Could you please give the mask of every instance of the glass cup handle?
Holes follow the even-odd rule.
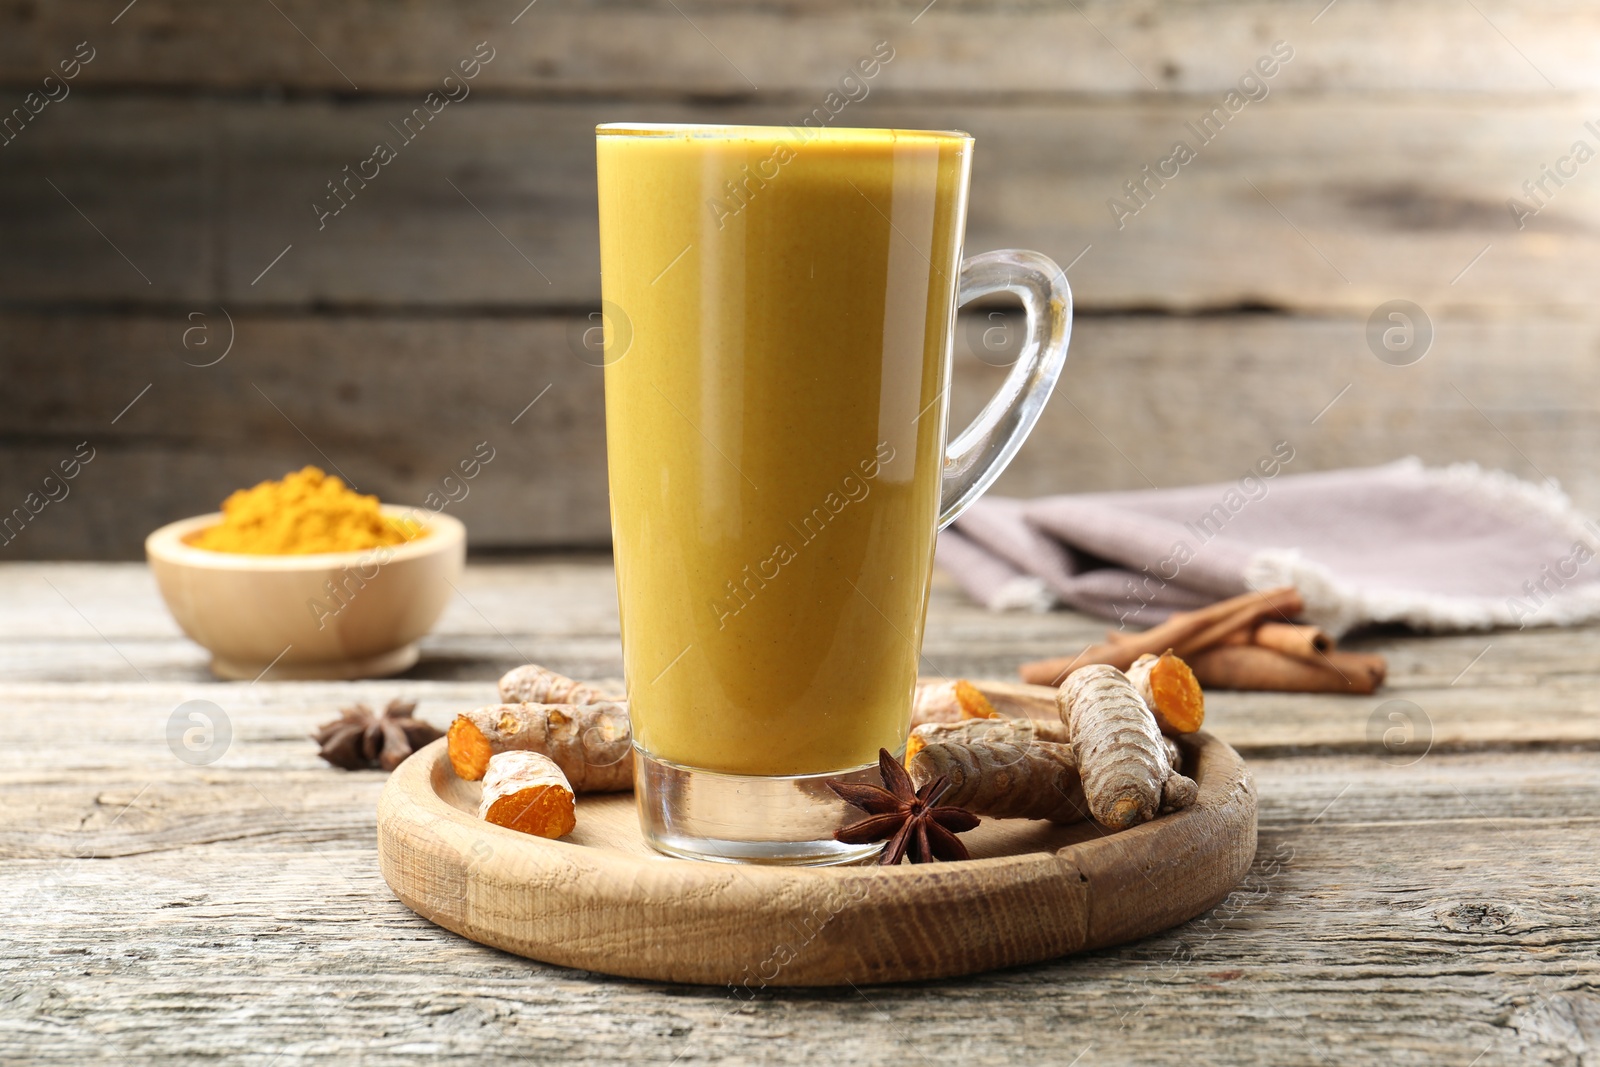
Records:
[[[999,389],[975,420],[947,446],[943,475],[939,529],[950,524],[995,481],[1021,447],[1038,420],[1064,366],[1071,332],[1072,296],[1065,274],[1050,258],[1033,251],[1010,249],[987,252],[964,260],[961,268],[958,301],[963,305],[980,296],[1003,291],[1020,296],[1026,314],[1026,333],[1022,352]]]

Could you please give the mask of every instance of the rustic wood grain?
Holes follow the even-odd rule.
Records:
[[[637,1063],[728,1062],[1006,1062],[1155,1063],[1322,1064],[1335,1059],[1392,1063],[1573,1064],[1587,1053],[1598,1007],[1594,891],[1596,744],[1567,736],[1580,695],[1549,686],[1594,677],[1596,629],[1380,640],[1399,697],[1423,687],[1500,717],[1502,741],[1468,752],[1436,750],[1409,767],[1384,762],[1364,739],[1364,709],[1341,710],[1342,699],[1218,693],[1209,724],[1224,739],[1302,730],[1248,760],[1260,794],[1261,841],[1250,876],[1227,901],[1189,924],[1117,949],[965,979],[848,991],[769,990],[750,1001],[714,990],[605,979],[500,954],[434,928],[395,901],[377,872],[374,813],[383,775],[323,768],[304,733],[346,699],[396,696],[398,682],[221,684],[205,679],[202,658],[147,687],[43,579],[61,590],[118,646],[177,640],[141,567],[57,564],[0,566],[0,923],[0,1054],[9,1062],[73,1063],[130,1059],[413,1063],[418,1055]],[[492,700],[503,643],[587,639],[618,665],[610,569],[600,563],[470,566],[461,587],[484,614],[454,603],[435,637],[477,662],[455,681],[404,680],[436,722],[460,703]],[[1003,674],[1007,639],[1039,649],[1096,636],[1104,624],[1075,615],[991,616],[938,585],[928,630],[965,672]],[[227,706],[236,741],[215,765],[190,768],[170,756],[162,732],[175,703],[197,697]]]
[[[496,455],[448,511],[466,522],[472,549],[605,544],[609,538],[600,373],[573,355],[568,336],[581,317],[235,316],[235,350],[213,367],[182,347],[183,331],[198,321],[225,342],[227,323],[213,307],[201,321],[180,313],[83,317],[0,312],[0,377],[15,389],[0,434],[0,483],[17,503],[42,474],[86,439],[98,451],[63,502],[49,505],[21,535],[0,548],[10,559],[140,555],[143,535],[165,522],[215,509],[229,491],[310,463],[342,471],[361,488],[390,501],[421,504],[481,441]],[[1592,319],[1535,315],[1513,320],[1440,314],[1434,351],[1411,367],[1378,362],[1365,345],[1361,323],[1333,317],[1091,317],[1078,321],[1063,380],[1029,441],[993,491],[1017,496],[1233,481],[1282,440],[1296,450],[1288,472],[1380,463],[1413,453],[1433,465],[1469,460],[1535,481],[1555,477],[1585,510],[1600,513],[1600,472],[1585,458],[1600,451],[1600,420],[1594,419],[1600,329]],[[951,425],[965,424],[998,386],[1005,370],[977,360],[966,319],[957,330]],[[110,421],[148,385],[152,388],[113,425]]]
[[[1309,89],[1532,93],[1600,86],[1586,43],[1600,32],[1600,16],[1584,3],[1544,3],[1527,10],[1495,6],[1482,16],[1470,6],[1432,0],[1398,6],[1378,0],[1344,0],[1319,19],[1320,6],[1236,0],[1197,2],[1087,0],[1067,8],[1018,0],[943,0],[925,12],[926,0],[752,5],[723,0],[539,4],[484,0],[435,5],[356,2],[334,5],[295,0],[223,10],[201,0],[142,0],[111,25],[117,9],[89,0],[13,5],[0,9],[0,82],[29,84],[88,35],[101,51],[82,76],[85,85],[230,89],[277,83],[316,91],[382,93],[426,91],[477,41],[490,39],[498,53],[484,80],[493,91],[737,95],[794,93],[824,88],[879,38],[894,42],[897,60],[881,78],[885,90],[1003,93],[1123,93],[1152,91],[1225,91],[1272,41],[1285,38],[1297,47],[1293,84]]]
[[[220,303],[229,307],[569,307],[596,302],[598,286],[593,127],[604,120],[793,123],[794,106],[740,103],[709,113],[695,104],[574,100],[533,102],[470,98],[443,111],[409,144],[388,127],[410,112],[406,101],[182,101],[86,94],[46,113],[9,146],[0,179],[0,224],[8,235],[0,275],[11,299],[60,303]],[[1071,274],[1080,309],[1231,309],[1243,305],[1332,310],[1364,319],[1378,304],[1402,295],[1434,310],[1585,308],[1590,294],[1578,264],[1596,253],[1600,195],[1594,182],[1571,181],[1520,231],[1505,202],[1581,136],[1600,99],[1594,94],[1528,101],[1288,96],[1246,106],[1205,146],[1185,127],[1217,102],[1202,98],[939,104],[867,97],[849,124],[966,129],[977,137],[966,248],[1028,247],[1070,264],[1089,248]],[[1167,156],[1178,138],[1200,152],[1137,215],[1119,221],[1107,204],[1147,165]],[[320,222],[312,204],[332,195],[325,186],[369,155],[379,138],[395,143],[399,155],[334,215]]]
[[[141,556],[144,534],[169,521],[214,510],[231,490],[313,463],[388,501],[423,506],[435,501],[467,524],[469,547],[600,544],[609,541],[600,370],[580,361],[567,346],[567,327],[580,319],[440,319],[234,317],[234,350],[212,366],[193,366],[219,357],[231,333],[225,316],[213,305],[197,320],[184,313],[107,319],[26,315],[11,320],[18,332],[0,331],[0,376],[13,383],[22,408],[0,434],[0,486],[15,487],[16,498],[86,439],[97,452],[65,500],[47,507],[22,535],[0,549],[24,558],[99,555]],[[476,479],[462,479],[459,464],[477,455],[480,443],[493,454]],[[214,330],[209,350],[183,348],[186,328]],[[150,390],[112,426],[112,420],[148,386]],[[108,366],[107,349],[125,354]]]
[[[1583,324],[1597,206],[1587,172],[1519,233],[1503,204],[1597,118],[1592,4],[1183,2],[940,0],[938,4],[544,3],[525,3],[212,5],[193,0],[0,3],[0,79],[12,107],[81,39],[99,48],[69,97],[0,151],[0,276],[9,308],[37,300],[55,323],[0,322],[0,488],[14,501],[89,428],[109,448],[10,552],[125,555],[158,522],[207,509],[235,485],[311,460],[307,444],[246,405],[277,366],[319,443],[395,499],[411,499],[546,383],[561,382],[515,427],[535,443],[456,510],[489,545],[596,543],[605,537],[597,387],[545,369],[555,331],[524,319],[581,310],[594,291],[583,113],[793,120],[881,33],[898,54],[848,121],[966,122],[980,135],[972,236],[1072,257],[1081,309],[1135,315],[1081,324],[1065,388],[1002,488],[1015,494],[1222,479],[1281,435],[1310,469],[1416,453],[1554,475],[1595,511],[1592,329]],[[962,980],[860,991],[767,992],[750,1002],[702,989],[600,979],[487,950],[429,926],[392,899],[377,870],[372,816],[382,778],[320,768],[302,734],[348,698],[387,699],[401,683],[219,685],[163,615],[141,568],[2,566],[0,588],[0,1060],[413,1063],[420,1057],[638,1063],[974,1062],[1575,1064],[1600,1047],[1594,887],[1596,629],[1369,640],[1391,660],[1390,697],[1416,700],[1446,740],[1410,767],[1384,762],[1368,735],[1373,703],[1219,694],[1210,724],[1247,753],[1261,792],[1262,843],[1250,878],[1207,917],[1124,948]],[[620,670],[608,568],[564,565],[474,567],[405,686],[431,715],[492,698],[494,677],[528,658],[597,678]],[[436,139],[310,242],[305,188],[319,188],[395,106],[413,104],[466,45],[491,37],[499,55]],[[1097,636],[1103,624],[1073,615],[991,617],[937,585],[924,669],[990,677]],[[1103,203],[1278,37],[1297,49],[1274,88],[1119,233]],[[284,324],[246,332],[256,364],[221,391],[133,370],[182,356],[187,313],[221,305]],[[1411,369],[1373,366],[1360,333],[1368,311],[1391,297],[1413,298],[1446,324],[1430,357]],[[218,764],[193,769],[170,757],[163,728],[175,704],[198,696],[226,705],[240,732]],[[438,179],[454,179],[541,268],[553,248],[560,263],[541,295],[525,263]],[[149,285],[44,182],[52,180],[150,277]],[[376,372],[391,351],[410,386]],[[248,283],[291,241],[297,246],[254,287]],[[154,388],[113,427],[109,421],[148,382]],[[1295,316],[1226,313],[1260,305]]]
[[[227,855],[231,869],[197,872],[185,856],[78,865],[71,879],[49,887],[58,908],[18,931],[40,961],[27,988],[7,990],[3,1041],[39,1061],[75,1062],[110,1054],[268,1061],[279,1053],[320,1062],[413,1062],[419,1046],[430,1054],[667,1064],[675,1058],[804,1064],[822,1056],[874,1064],[904,1063],[909,1033],[928,1060],[1066,1062],[1089,1046],[1101,1062],[1319,1063],[1340,1056],[1406,1063],[1572,1063],[1583,1033],[1559,1024],[1592,1010],[1592,970],[1573,956],[1593,926],[1550,858],[1594,842],[1587,831],[1549,823],[1530,833],[1522,859],[1503,848],[1473,849],[1469,863],[1441,859],[1444,848],[1478,842],[1486,828],[1438,821],[1382,837],[1331,827],[1266,832],[1254,876],[1211,918],[1120,950],[958,981],[853,992],[771,991],[748,1003],[720,991],[612,981],[517,960],[434,930],[390,901],[366,850]],[[7,891],[38,884],[40,867],[6,865]],[[81,925],[111,893],[123,904],[89,931]],[[156,937],[160,952],[113,947]],[[1352,893],[1344,876],[1368,887]]]
[[[1569,0],[1524,9],[1438,0],[1291,5],[1249,0],[1090,0],[1061,8],[1017,0],[742,5],[724,0],[425,4],[247,4],[224,12],[198,0],[146,0],[108,12],[98,0],[0,4],[0,83],[13,107],[81,40],[98,50],[63,99],[0,149],[0,283],[7,309],[41,313],[0,325],[0,379],[11,385],[0,429],[0,488],[15,505],[62,443],[108,438],[101,487],[44,516],[13,558],[135,557],[138,536],[161,521],[206,509],[240,481],[278,474],[315,452],[254,390],[283,402],[321,448],[397,500],[424,494],[468,445],[553,385],[509,443],[521,474],[461,505],[480,547],[599,546],[607,540],[597,379],[569,354],[568,328],[597,295],[591,126],[601,119],[791,122],[822,100],[845,66],[882,38],[897,54],[839,123],[964,126],[979,136],[968,248],[1026,245],[1070,263],[1081,314],[1132,313],[1103,327],[1130,344],[1077,349],[1060,398],[1000,490],[1020,494],[1208,481],[1254,459],[1269,434],[1294,442],[1308,469],[1379,461],[1412,451],[1436,462],[1465,458],[1562,481],[1590,509],[1600,508],[1600,481],[1580,457],[1595,452],[1588,273],[1600,227],[1600,192],[1582,173],[1519,231],[1505,205],[1600,119],[1600,70],[1588,53],[1600,13]],[[310,202],[480,39],[497,48],[469,100],[453,106],[320,231]],[[1121,229],[1106,204],[1280,38],[1296,49],[1271,86]],[[1432,354],[1415,368],[1389,368],[1369,359],[1362,326],[1377,304],[1400,296],[1420,302],[1440,329]],[[219,338],[225,308],[245,324],[230,361],[250,364],[249,375],[193,366],[220,350],[183,348],[196,320]],[[1166,376],[1173,389],[1137,391],[1095,353]],[[147,383],[153,391],[113,427],[108,424]]]
[[[97,759],[107,758],[134,721],[149,731],[200,685],[231,713],[291,701],[304,718],[286,737],[294,741],[337,708],[341,693],[364,693],[370,704],[405,694],[422,700],[420,713],[442,725],[459,709],[495,702],[494,680],[509,667],[532,660],[592,681],[616,679],[621,671],[614,578],[607,561],[577,558],[531,563],[470,566],[436,631],[422,642],[422,661],[403,679],[356,684],[278,683],[270,673],[254,684],[210,687],[204,651],[180,636],[143,567],[45,564],[0,567],[0,647],[0,695],[43,740],[54,727],[47,711],[58,703],[101,724],[109,739]],[[1384,651],[1391,664],[1386,688],[1371,698],[1241,693],[1210,694],[1207,725],[1246,755],[1330,751],[1382,756],[1382,730],[1372,734],[1374,714],[1389,700],[1406,699],[1420,707],[1434,746],[1442,751],[1575,746],[1600,749],[1600,627],[1430,637],[1390,636],[1347,642],[1350,647]],[[1103,634],[1105,623],[1067,612],[994,614],[970,603],[944,576],[936,574],[922,669],[932,676],[1010,678],[1019,662],[1082,646]],[[128,683],[140,684],[137,702],[119,695]]]
[[[652,855],[643,841],[632,797],[589,795],[579,799],[579,826],[567,839],[551,841],[485,824],[477,815],[481,787],[456,777],[441,738],[391,774],[377,809],[379,867],[394,893],[419,915],[479,942],[544,961],[615,975],[731,987],[748,996],[769,987],[877,984],[969,974],[1116,944],[1166,929],[1208,910],[1229,894],[1249,869],[1256,850],[1256,794],[1243,760],[1225,744],[1203,733],[1187,739],[1185,766],[1200,788],[1193,807],[1109,836],[1091,824],[1063,827],[1021,820],[988,820],[963,837],[973,860],[954,865],[905,866],[889,873],[873,866],[808,869],[668,861]]]

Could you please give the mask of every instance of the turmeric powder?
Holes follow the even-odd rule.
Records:
[[[297,472],[290,472],[280,481],[264,481],[251,488],[235,491],[222,503],[223,521],[188,538],[190,545],[210,551],[254,555],[291,555],[365,550],[412,541],[427,532],[418,521],[396,519],[381,512],[377,496],[359,494],[349,489],[341,479],[310,465]]]

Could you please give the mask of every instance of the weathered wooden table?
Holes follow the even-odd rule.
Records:
[[[0,1061],[414,1062],[451,1054],[495,1060],[679,1063],[1265,1063],[1593,1064],[1600,1055],[1600,629],[1368,641],[1391,656],[1391,688],[1374,698],[1215,694],[1207,725],[1251,759],[1261,795],[1260,849],[1251,876],[1214,911],[1157,938],[1043,965],[926,985],[764,993],[751,1002],[717,989],[666,986],[562,970],[488,950],[431,926],[396,903],[376,870],[373,809],[384,777],[323,766],[305,733],[344,702],[412,696],[433,722],[492,698],[499,673],[526,660],[597,679],[620,673],[613,581],[606,559],[477,564],[409,677],[368,683],[217,682],[166,614],[142,565],[14,564],[0,574]],[[1019,659],[1059,652],[1103,628],[1076,614],[992,616],[939,586],[925,646],[929,671],[1007,678]],[[214,762],[192,765],[175,757],[166,737],[175,708],[195,698],[224,708],[232,734]]]

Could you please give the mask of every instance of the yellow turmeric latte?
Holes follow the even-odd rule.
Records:
[[[928,597],[943,464],[946,383],[971,139],[964,134],[839,128],[804,138],[795,130],[759,128],[604,127],[598,139],[599,223],[604,296],[629,322],[631,342],[622,352],[619,331],[608,332],[605,390],[610,493],[630,720],[635,740],[652,757],[691,768],[743,775],[804,775],[867,766],[905,743]]]
[[[359,494],[348,488],[340,478],[329,476],[316,467],[309,466],[288,474],[280,481],[264,481],[251,488],[233,492],[222,504],[223,521],[192,536],[188,542],[195,547],[218,552],[265,555],[285,555],[356,551],[411,541],[424,534],[424,528],[414,521],[397,519],[382,514],[377,496]]]

